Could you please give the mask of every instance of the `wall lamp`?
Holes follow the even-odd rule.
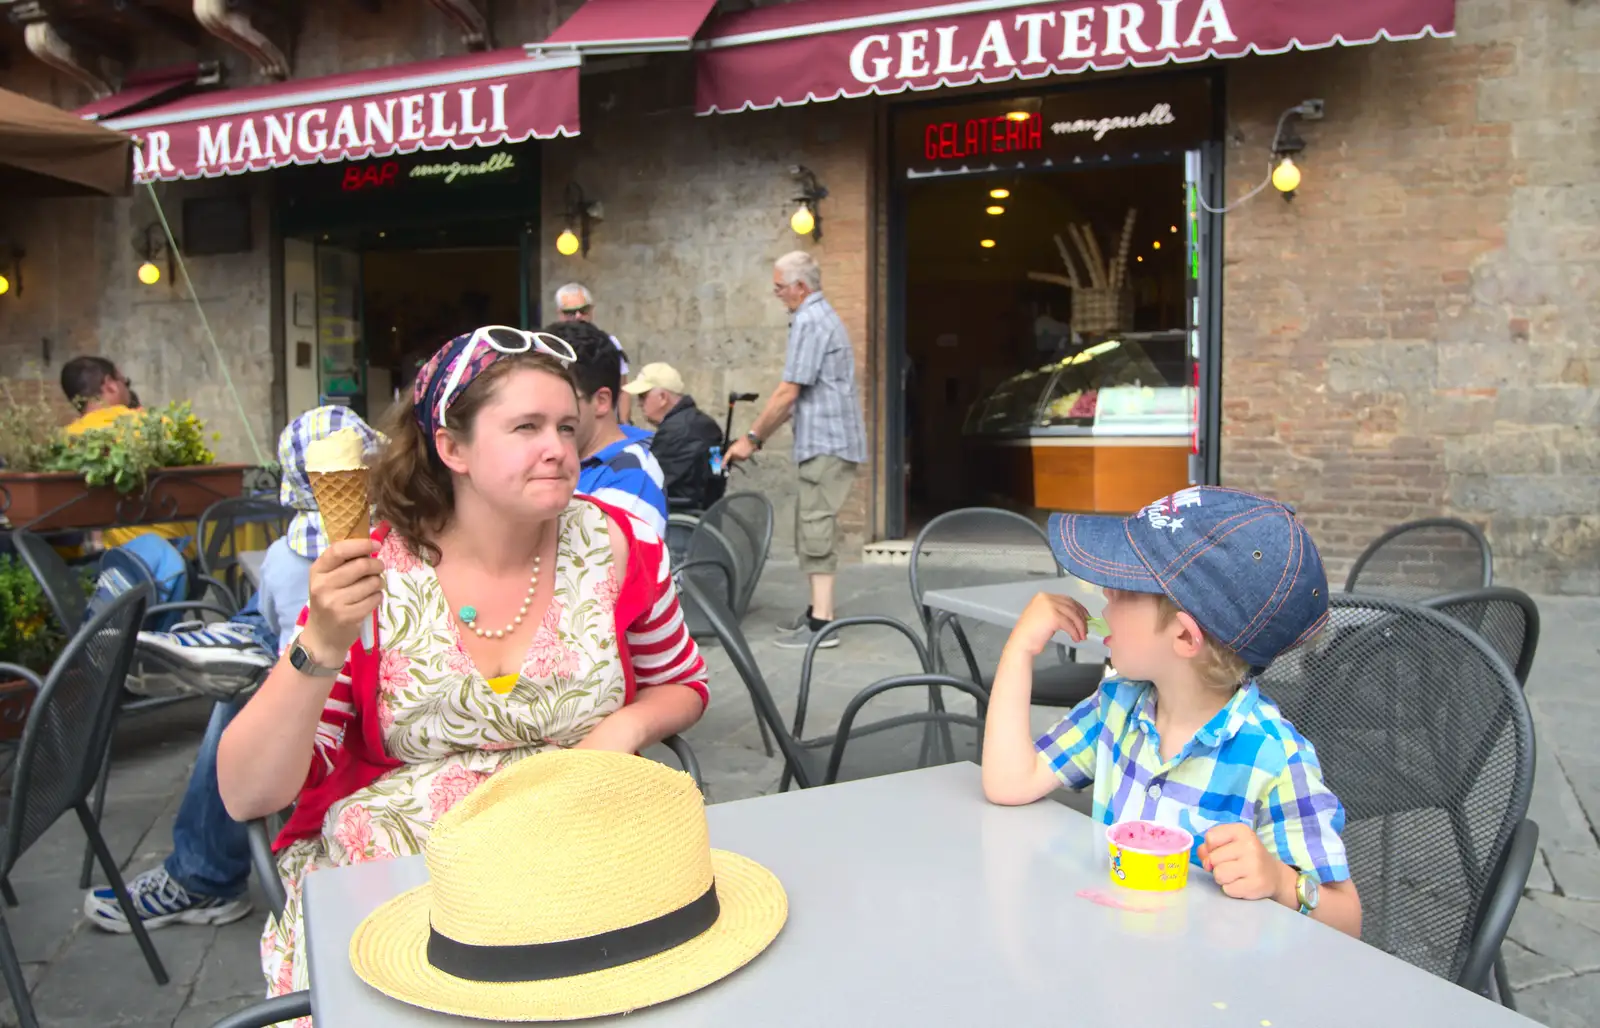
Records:
[[[589,250],[592,223],[603,219],[603,209],[600,202],[587,199],[581,186],[574,182],[568,182],[565,193],[565,208],[564,215],[566,226],[556,240],[557,251],[564,256],[572,256],[580,253],[586,257]]]
[[[1305,149],[1305,142],[1294,130],[1292,122],[1298,120],[1321,120],[1324,116],[1324,101],[1320,99],[1309,99],[1285,111],[1280,117],[1272,146],[1273,159],[1275,163],[1271,176],[1272,185],[1283,194],[1286,201],[1291,200],[1302,180],[1301,172],[1292,157]]]
[[[818,204],[829,195],[826,187],[820,185],[815,174],[805,166],[797,165],[790,168],[790,173],[800,185],[801,195],[793,199],[797,207],[790,219],[790,227],[798,235],[810,235],[815,242],[822,238],[822,218]]]
[[[0,251],[0,268],[5,269],[0,272],[0,296],[13,294],[20,296],[22,292],[22,269],[21,262],[25,254],[24,250],[18,243],[2,244],[4,249]]]
[[[161,269],[156,262],[160,260],[164,261],[168,278],[173,276],[173,252],[160,223],[151,221],[134,240],[134,251],[143,260],[136,272],[139,281],[146,286],[156,285],[162,278]]]

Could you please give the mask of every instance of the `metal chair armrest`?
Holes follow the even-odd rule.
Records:
[[[725,591],[730,608],[734,602],[735,573],[723,562],[707,558],[697,558],[683,562],[672,569],[672,573],[675,579],[685,571],[696,568],[703,567],[713,568],[721,572],[726,586]]]
[[[979,720],[986,716],[988,696],[981,686],[966,680],[947,675],[925,673],[894,676],[880,680],[867,687],[850,700],[842,714],[823,782],[824,785],[835,783],[845,748],[850,737],[854,720],[863,706],[879,695],[897,689],[911,687],[923,688],[934,687],[949,687],[966,693],[975,699]]]
[[[699,763],[691,747],[681,736],[671,735],[662,740],[662,744],[671,750],[677,758],[683,771],[691,775],[701,792],[705,792],[705,784]]]
[[[255,819],[246,823],[251,862],[274,918],[281,916],[287,904],[287,893],[279,873],[272,850],[270,833],[266,819]]]
[[[1527,882],[1536,855],[1539,830],[1537,823],[1525,818],[1515,830],[1502,862],[1500,872],[1488,897],[1459,979],[1459,984],[1479,992],[1487,985],[1491,971]]]
[[[912,644],[923,672],[930,673],[934,671],[928,651],[914,629],[896,618],[880,615],[863,615],[833,620],[814,635],[805,652],[802,665],[793,735],[798,739],[804,737],[804,723],[808,704],[809,688],[815,655],[821,643],[831,636],[845,629],[868,626],[876,626],[892,628],[906,637]]]
[[[298,1018],[312,1016],[312,1007],[309,991],[300,991],[260,1001],[244,1009],[229,1015],[214,1023],[213,1028],[268,1028],[281,1022],[287,1022]]]
[[[42,690],[43,680],[38,674],[30,669],[16,664],[0,662],[0,678],[12,677],[26,681],[31,685],[36,693]]]

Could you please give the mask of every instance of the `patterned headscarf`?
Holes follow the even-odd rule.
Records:
[[[531,351],[545,352],[569,365],[575,356],[566,340],[540,332],[529,332],[504,326],[486,326],[453,338],[422,366],[413,385],[414,416],[432,450],[437,429],[444,426],[449,407],[463,395],[473,380],[502,356]],[[452,383],[456,367],[464,358],[467,362],[456,382]],[[521,348],[512,348],[505,340],[509,334]],[[566,349],[565,355],[552,348],[552,342]],[[444,400],[444,416],[439,410]]]
[[[305,412],[288,425],[279,438],[278,460],[282,468],[279,504],[300,511],[291,521],[286,536],[290,550],[309,559],[316,559],[327,546],[327,539],[310,482],[304,466],[306,449],[311,442],[327,437],[343,429],[356,428],[366,440],[366,453],[369,463],[388,440],[372,428],[353,409],[338,405],[327,405]]]

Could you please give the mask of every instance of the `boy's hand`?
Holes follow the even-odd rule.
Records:
[[[1294,897],[1295,872],[1266,849],[1251,826],[1236,822],[1216,826],[1206,833],[1205,840],[1197,852],[1203,867],[1212,872],[1217,883],[1228,896],[1241,899],[1275,899],[1283,904],[1286,888],[1288,896]]]
[[[1039,593],[1032,599],[1015,626],[1007,644],[1007,648],[1017,647],[1031,658],[1043,652],[1057,631],[1062,631],[1077,642],[1086,639],[1088,615],[1086,608],[1072,598],[1048,593]]]

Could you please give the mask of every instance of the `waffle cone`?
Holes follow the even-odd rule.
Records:
[[[370,502],[368,490],[368,472],[364,469],[322,473],[312,472],[308,475],[329,540],[333,542],[369,537],[371,530]]]

